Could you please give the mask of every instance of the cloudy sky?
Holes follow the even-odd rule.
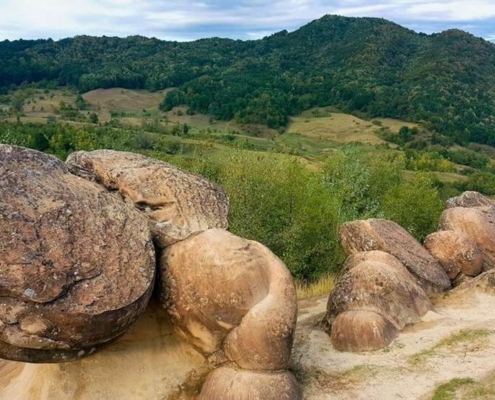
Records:
[[[495,0],[299,0],[98,0],[0,0],[0,40],[8,39],[61,38],[83,34],[115,36],[141,35],[181,41],[214,36],[245,39],[255,39],[284,29],[293,30],[326,14],[379,17],[391,20],[415,30],[427,33],[437,32],[450,28],[459,28],[495,42]]]

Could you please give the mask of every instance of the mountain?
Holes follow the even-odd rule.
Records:
[[[290,33],[283,31],[260,40],[244,41],[214,38],[182,43],[164,41],[136,36],[124,38],[82,36],[58,41],[47,40],[0,42],[0,87],[5,89],[26,82],[55,83],[59,85],[72,85],[82,92],[98,88],[122,87],[155,90],[174,87],[161,104],[164,111],[183,103],[195,111],[211,114],[221,119],[236,118],[239,122],[264,124],[276,128],[286,125],[289,117],[312,107],[333,105],[347,112],[357,112],[369,117],[390,117],[425,123],[426,127],[453,138],[460,143],[475,142],[495,145],[495,45],[459,30],[451,30],[431,35],[420,34],[383,19],[326,16]]]

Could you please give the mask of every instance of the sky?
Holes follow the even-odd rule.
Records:
[[[292,31],[326,14],[333,14],[357,17],[378,17],[390,20],[419,32],[432,33],[452,28],[458,28],[495,42],[495,0],[314,0],[144,0],[0,0],[0,40],[48,38],[57,39],[79,35],[110,36],[120,36],[139,35],[169,40],[185,41],[208,37],[226,37],[236,39],[256,39],[285,29]]]

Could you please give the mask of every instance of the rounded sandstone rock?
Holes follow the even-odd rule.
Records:
[[[447,200],[446,204],[446,208],[454,208],[458,207],[465,208],[471,208],[489,206],[495,206],[495,201],[477,192],[472,191],[468,191],[457,197]]]
[[[360,262],[339,279],[330,295],[327,307],[327,322],[333,328],[334,322],[340,314],[351,311],[369,311],[381,315],[398,329],[403,329],[407,324],[418,322],[422,316],[433,308],[428,297],[404,266],[392,265],[381,262],[368,260]]]
[[[96,184],[70,174],[65,164],[53,157],[39,152],[0,144],[0,358],[27,362],[61,362],[91,354],[101,345],[121,336],[145,309],[151,295],[155,273],[155,256],[147,219],[133,207],[126,204],[118,197]]]
[[[341,314],[335,319],[332,325],[331,337],[334,348],[339,351],[346,352],[365,352],[378,350],[387,347],[391,342],[397,338],[399,331],[392,323],[380,314],[370,311],[349,311]]]
[[[441,266],[425,248],[404,229],[394,222],[380,219],[372,219],[356,221],[344,224],[340,228],[339,233],[342,245],[346,254],[351,255],[357,253],[378,250],[388,253],[396,257],[409,271],[413,275],[424,290],[429,294],[435,294],[446,290],[452,286],[449,278]]]
[[[137,154],[107,150],[100,150],[91,152],[77,152],[70,155],[67,160],[67,164],[71,172],[88,179],[96,181],[110,190],[117,190],[126,200],[145,213],[149,217],[155,243],[160,249],[184,239],[194,233],[213,228],[228,228],[229,199],[221,188],[200,176],[183,171],[167,163]]]
[[[220,368],[210,374],[206,381],[197,400],[298,400],[302,399],[302,394],[299,385],[293,376],[287,372],[265,373],[237,370],[229,368]]]
[[[454,231],[466,238],[469,238],[482,253],[484,261],[483,270],[489,270],[495,268],[495,207],[462,208],[458,207],[445,210],[440,220],[439,229],[447,231]]]
[[[195,235],[166,249],[163,253],[160,264],[160,275],[162,282],[160,289],[162,301],[179,333],[188,341],[218,364],[228,360],[243,368],[255,370],[284,370],[289,364],[297,311],[296,294],[292,277],[282,262],[265,247],[258,243],[240,238],[224,230],[212,229]]]
[[[452,231],[440,231],[428,236],[424,244],[426,248],[438,261],[442,266],[452,281],[456,280],[459,274],[463,274],[472,277],[479,275],[482,271],[484,262],[482,252],[478,249],[476,244],[461,233]]]

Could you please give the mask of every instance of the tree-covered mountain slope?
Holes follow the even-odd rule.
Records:
[[[237,41],[217,38],[181,43],[141,37],[116,38],[84,36],[56,41],[49,40],[0,42],[0,87],[5,89],[23,82],[54,82],[60,85],[73,85],[83,92],[98,88],[124,87],[154,90],[175,87],[164,100],[161,107],[166,110],[178,105],[187,105],[193,110],[210,114],[222,119],[236,119],[240,122],[265,124],[273,128],[286,125],[289,117],[312,107],[334,105],[347,112],[357,111],[371,117],[392,117],[416,122],[423,121],[428,128],[452,137],[461,142],[471,141],[495,145],[495,45],[456,29],[433,35],[420,34],[382,19],[326,16],[290,33],[284,31],[257,41]]]

